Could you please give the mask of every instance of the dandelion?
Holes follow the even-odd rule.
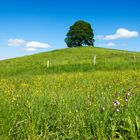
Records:
[[[16,98],[14,96],[11,102],[14,103],[16,100]]]
[[[93,105],[92,104],[91,100],[90,102],[89,100],[89,106]]]

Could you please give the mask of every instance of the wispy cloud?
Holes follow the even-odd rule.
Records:
[[[17,39],[8,39],[8,46],[21,46],[26,45],[26,41],[25,40],[16,38]]]
[[[112,47],[116,46],[116,44],[112,42],[110,42],[106,44],[99,44],[98,46],[108,47]]]
[[[48,44],[34,41],[30,41],[32,42],[28,42],[26,46],[30,48],[49,48],[50,46]]]
[[[27,48],[24,50],[29,51],[36,51],[38,49],[34,48]]]
[[[9,39],[8,42],[8,46],[24,46],[26,51],[35,51],[40,48],[44,49],[49,48],[50,48],[50,45],[46,43],[39,42],[35,41],[30,41],[30,42],[23,40],[25,39],[21,39],[15,38],[17,39]]]
[[[130,31],[124,28],[121,28],[117,30],[115,34],[109,35],[98,35],[97,34],[96,39],[103,40],[114,40],[124,38],[129,38],[138,37],[139,35],[137,31]]]

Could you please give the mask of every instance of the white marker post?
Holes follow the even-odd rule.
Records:
[[[135,68],[136,60],[136,56],[134,56],[134,66]]]
[[[93,65],[96,65],[96,54],[93,59]]]
[[[48,59],[47,64],[47,68],[51,67],[50,66],[50,61]]]
[[[136,62],[136,56],[134,56],[134,65]]]

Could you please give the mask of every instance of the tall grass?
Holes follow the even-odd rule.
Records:
[[[123,60],[134,54],[128,52],[114,51],[110,50],[86,48],[80,48],[78,49],[68,49],[60,51],[56,51],[49,53],[45,53],[18,59],[9,60],[0,62],[2,67],[0,69],[1,73],[0,84],[0,139],[4,140],[10,139],[14,140],[25,139],[32,140],[75,139],[88,140],[97,139],[102,140],[123,139],[127,140],[130,139],[135,140],[140,139],[140,93],[139,95],[140,87],[140,81],[139,62],[134,68],[133,59]],[[94,67],[91,60],[94,50],[101,57],[97,57],[97,65]],[[46,60],[52,60],[51,68],[47,69],[46,64]],[[124,52],[128,55],[122,56]],[[85,54],[85,56],[81,55],[80,52]],[[68,56],[69,53],[70,59]]]

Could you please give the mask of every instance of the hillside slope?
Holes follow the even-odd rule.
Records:
[[[0,62],[0,140],[18,140],[22,139],[33,140],[37,139],[40,140],[53,140],[57,139],[78,140],[88,140],[95,139],[99,140],[116,139],[132,139],[136,140],[140,138],[140,70],[140,53],[137,53],[99,48],[83,47],[79,48],[70,48],[37,54],[29,56],[1,61]],[[95,67],[93,64],[93,56],[97,54],[97,63]],[[47,62],[49,59],[51,63],[49,68],[47,68]],[[136,56],[136,62],[134,65],[134,56]]]
[[[84,71],[84,72],[98,70],[118,70],[139,69],[140,67],[140,53],[129,52],[125,51],[106,49],[100,48],[84,47],[81,47],[77,48],[69,48],[47,52],[37,54],[18,58],[0,61],[0,76],[4,76],[21,75],[39,75],[51,73],[67,72]],[[93,66],[93,56],[96,55],[97,57],[97,62],[96,66]],[[50,62],[50,67],[51,68],[47,69],[47,63],[48,59]],[[134,56],[136,56],[136,64],[134,64]]]

